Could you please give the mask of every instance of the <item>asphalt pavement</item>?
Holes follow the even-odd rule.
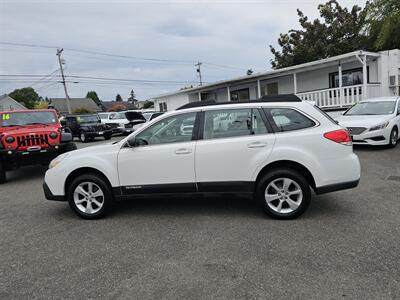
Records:
[[[362,178],[358,188],[314,197],[309,209],[301,218],[289,221],[281,221],[270,219],[260,212],[251,199],[236,197],[174,197],[137,200],[119,203],[113,214],[104,219],[93,221],[82,220],[75,216],[66,203],[44,200],[42,182],[46,167],[29,167],[8,173],[9,182],[0,187],[0,299],[84,299],[93,298],[134,299],[292,299],[400,299],[400,176],[400,145],[395,149],[373,148],[355,148],[362,164]]]

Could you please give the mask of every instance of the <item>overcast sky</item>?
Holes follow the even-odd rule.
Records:
[[[322,0],[297,1],[293,0],[236,1],[103,1],[99,0],[39,1],[0,0],[0,42],[5,42],[64,47],[65,73],[69,75],[168,82],[143,82],[101,81],[91,82],[87,79],[69,79],[68,88],[70,97],[85,97],[87,90],[96,90],[102,100],[114,100],[117,92],[126,100],[131,89],[135,91],[137,98],[143,100],[155,95],[176,90],[183,86],[198,83],[195,61],[205,62],[202,66],[203,81],[208,82],[244,75],[248,68],[261,72],[270,69],[271,55],[267,45],[275,45],[280,33],[298,27],[297,7],[311,18],[317,18],[317,6]],[[39,48],[15,46],[0,44],[0,75],[33,74],[40,75],[59,74],[55,48]],[[56,78],[18,78],[11,81],[2,76],[0,80],[0,94],[9,93],[14,89],[26,86],[33,86],[41,96],[64,97],[62,84],[55,82]],[[349,7],[355,4],[364,6],[364,0],[343,1],[339,2]],[[118,57],[73,51],[73,49],[130,57]],[[173,61],[157,61],[152,59],[167,60]]]

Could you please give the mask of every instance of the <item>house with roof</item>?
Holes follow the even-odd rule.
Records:
[[[27,109],[24,105],[17,101],[12,98],[6,94],[0,96],[0,111],[6,111],[19,110],[23,110]]]
[[[100,105],[103,111],[107,111],[115,105],[119,104],[124,106],[126,109],[127,110],[134,110],[138,108],[135,103],[134,103],[130,101],[101,101],[101,103]]]
[[[400,49],[395,49],[379,52],[357,51],[293,66],[254,74],[217,82],[164,94],[148,99],[154,102],[154,108],[159,111],[173,110],[187,103],[198,101],[213,100],[217,102],[240,101],[246,101],[259,98],[265,95],[295,94],[303,100],[313,101],[323,109],[334,109],[347,107],[363,99],[384,96],[399,95],[400,77]]]
[[[73,112],[78,109],[85,109],[91,112],[101,112],[102,108],[95,103],[92,99],[88,98],[70,98],[71,112]],[[61,115],[65,115],[68,114],[68,107],[67,102],[65,98],[51,98],[49,102],[49,108],[53,108],[57,110]]]

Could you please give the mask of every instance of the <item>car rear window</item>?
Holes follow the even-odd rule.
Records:
[[[296,110],[289,108],[265,108],[264,110],[271,115],[274,124],[276,129],[281,132],[285,132],[290,131],[303,129],[313,127],[317,124],[306,116]]]

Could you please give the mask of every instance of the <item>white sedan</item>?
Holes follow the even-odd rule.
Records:
[[[361,101],[350,108],[341,116],[336,119],[340,124],[349,130],[353,140],[353,144],[388,145],[391,147],[395,147],[399,139],[400,117],[400,97],[385,97],[381,98],[377,98]]]

